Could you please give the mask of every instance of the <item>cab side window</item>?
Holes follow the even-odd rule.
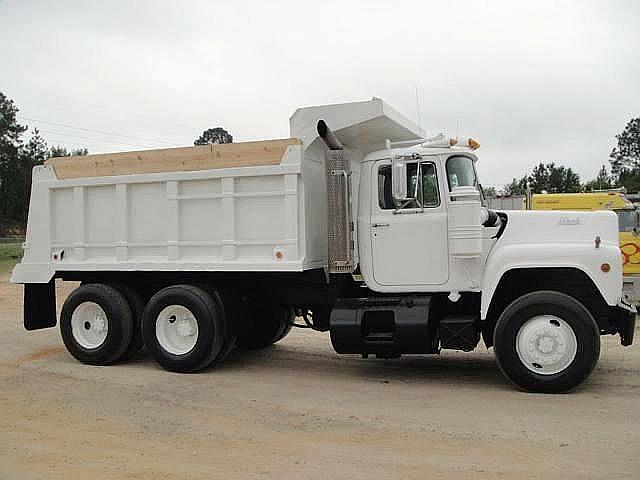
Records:
[[[477,182],[473,160],[470,158],[462,156],[453,156],[448,159],[446,163],[447,179],[450,191],[453,191],[455,188],[465,186],[477,186]]]
[[[380,208],[384,210],[390,209],[394,209],[395,207],[392,195],[391,170],[391,165],[384,165],[378,168],[378,199]]]
[[[407,188],[408,196],[413,199],[406,202],[400,207],[404,209],[431,208],[439,206],[440,201],[436,168],[434,164],[430,162],[422,162],[418,169],[418,162],[407,164]],[[382,165],[378,171],[378,198],[380,208],[384,210],[393,209],[397,209],[392,196],[391,169],[391,165]],[[421,172],[418,177],[418,170]]]

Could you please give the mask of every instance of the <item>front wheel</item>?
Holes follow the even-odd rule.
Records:
[[[494,333],[494,349],[498,364],[503,373],[515,384],[526,391],[548,393],[557,393],[569,391],[576,387],[589,376],[599,359],[600,345],[599,330],[591,314],[581,303],[571,296],[556,291],[540,291],[527,294],[513,301],[503,312],[498,319]]]

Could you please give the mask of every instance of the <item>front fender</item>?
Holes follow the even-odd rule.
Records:
[[[497,244],[487,258],[483,276],[481,291],[481,318],[485,319],[497,287],[504,274],[509,270],[525,268],[575,268],[585,273],[592,281],[608,305],[616,307],[622,296],[622,261],[618,245],[607,244],[603,242],[598,249],[593,244],[579,243],[520,243],[501,246]],[[601,270],[602,263],[608,263],[612,268],[606,273]],[[540,285],[539,289],[544,289],[545,285]]]

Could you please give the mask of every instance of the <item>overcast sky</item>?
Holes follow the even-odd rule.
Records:
[[[482,143],[480,172],[484,185],[502,185],[522,175],[538,161],[556,161],[575,168],[584,180],[594,177],[600,165],[606,163],[615,138],[632,116],[640,116],[640,1],[574,2],[358,1],[184,1],[132,0],[124,1],[0,0],[0,90],[18,103],[23,123],[38,127],[49,144],[88,148],[93,153],[190,144],[206,127],[223,126],[239,141],[288,136],[288,118],[298,106],[381,98],[416,121],[416,86],[420,97],[422,124],[430,135],[442,131],[473,136]]]

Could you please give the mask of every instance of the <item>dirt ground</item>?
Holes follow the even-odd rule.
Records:
[[[503,379],[490,351],[470,353],[446,352],[439,356],[406,357],[388,362],[334,354],[327,334],[296,331],[270,350],[257,353],[234,352],[223,366],[200,374],[184,375],[165,372],[144,351],[128,364],[95,368],[77,363],[65,352],[57,328],[28,333],[20,325],[21,290],[7,283],[7,273],[0,274],[0,479],[203,479],[222,478],[261,479],[415,479],[543,479],[627,479],[640,478],[640,347],[621,348],[617,337],[604,337],[600,363],[588,381],[571,395],[534,395],[516,391]]]

